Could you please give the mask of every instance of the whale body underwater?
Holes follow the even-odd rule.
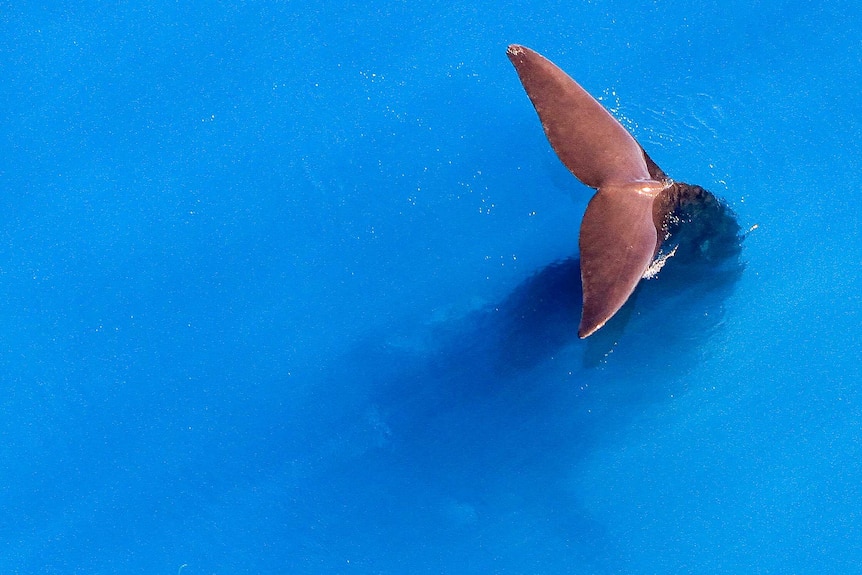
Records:
[[[597,190],[587,206],[579,232],[580,269],[583,297],[578,336],[585,338],[596,332],[623,307],[643,278],[652,276],[671,255],[675,260],[717,262],[740,256],[743,235],[732,208],[702,187],[674,181],[663,172],[628,131],[596,100],[561,69],[540,54],[524,46],[513,44],[508,47],[507,53],[537,113],[549,142],[563,164],[584,184]]]

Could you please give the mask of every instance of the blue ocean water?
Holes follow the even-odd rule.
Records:
[[[2,202],[0,359],[0,573],[394,573],[862,573],[862,248],[859,203],[862,198],[862,40],[856,3],[734,2],[708,7],[680,1],[473,2],[155,2],[0,3],[0,179]],[[517,41],[551,57],[614,112],[670,176],[711,189],[734,208],[745,231],[742,275],[660,276],[644,284],[620,317],[591,339],[578,341],[577,229],[590,193],[558,163],[504,51]]]

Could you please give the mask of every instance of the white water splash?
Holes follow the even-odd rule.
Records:
[[[652,279],[656,277],[659,272],[664,266],[669,258],[673,257],[677,251],[678,245],[676,245],[668,254],[663,254],[660,252],[644,273],[642,277],[645,279]]]

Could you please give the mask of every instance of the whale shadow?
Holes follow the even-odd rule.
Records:
[[[323,565],[335,566],[331,557],[350,555],[384,572],[405,565],[425,565],[421,572],[490,572],[499,561],[528,568],[527,561],[551,561],[560,568],[613,573],[615,552],[603,526],[583,504],[574,481],[585,461],[649,405],[680,391],[680,373],[689,367],[723,322],[723,306],[744,270],[739,230],[730,225],[725,236],[707,233],[705,242],[676,235],[692,244],[677,249],[654,280],[644,281],[625,307],[597,333],[582,341],[577,334],[581,302],[580,261],[576,256],[555,261],[537,270],[499,301],[462,315],[425,324],[408,337],[388,331],[364,338],[336,363],[320,386],[327,399],[301,409],[304,419],[318,422],[313,430],[306,430],[277,481],[297,496],[290,510],[300,524],[315,526],[301,534],[298,545],[304,555]],[[644,381],[643,366],[661,357],[661,376]],[[386,557],[367,554],[380,541],[389,541]]]

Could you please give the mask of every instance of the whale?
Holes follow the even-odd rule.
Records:
[[[741,237],[734,213],[727,205],[702,187],[673,181],[650,157],[619,121],[571,77],[541,54],[522,45],[511,44],[506,51],[538,116],[548,141],[562,163],[582,183],[596,190],[586,208],[579,231],[580,270],[583,298],[578,334],[582,340],[602,328],[627,302],[642,279],[655,275],[665,262],[680,250],[708,259],[738,255]]]

